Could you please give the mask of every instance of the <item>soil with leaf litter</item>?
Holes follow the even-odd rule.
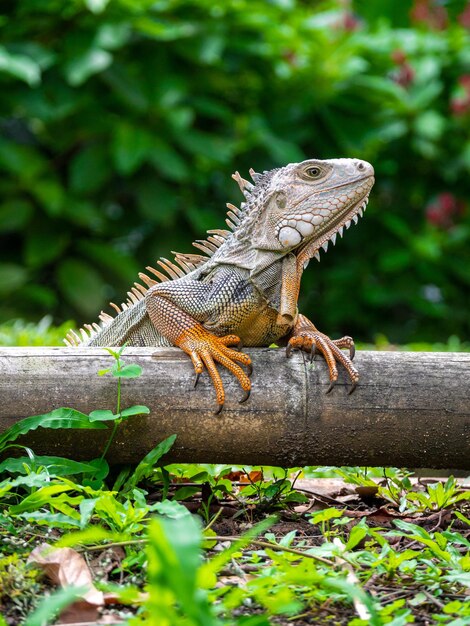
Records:
[[[359,626],[363,624],[470,624],[470,494],[461,480],[412,479],[396,470],[392,477],[380,482],[347,470],[337,470],[344,475],[334,479],[299,479],[300,473],[282,477],[282,471],[271,468],[248,471],[224,468],[221,476],[212,476],[210,481],[198,483],[198,477],[207,478],[206,466],[178,466],[178,477],[164,469],[166,498],[162,503],[162,484],[145,483],[146,501],[140,496],[132,502],[135,509],[148,507],[148,512],[173,515],[181,505],[201,519],[204,537],[204,559],[209,562],[222,557],[223,565],[218,568],[212,585],[206,585],[209,605],[220,607],[220,624],[273,624],[281,626],[315,624]],[[41,544],[55,545],[68,530],[35,524],[32,516],[23,515],[23,527],[13,518],[2,517],[3,544],[0,554],[0,608],[8,626],[20,623],[37,604],[38,599],[57,588],[88,581],[88,591],[63,611],[57,623],[106,624],[147,623],[134,616],[149,598],[146,584],[147,545],[142,527],[122,541],[89,541],[41,555]],[[243,541],[244,536],[269,518],[268,528]],[[239,542],[238,548],[226,559],[225,555]],[[102,525],[103,518],[89,522]]]

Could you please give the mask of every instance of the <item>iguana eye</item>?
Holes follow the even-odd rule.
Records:
[[[313,166],[314,167],[310,167],[304,172],[311,178],[317,178],[321,175],[321,171],[319,167]]]

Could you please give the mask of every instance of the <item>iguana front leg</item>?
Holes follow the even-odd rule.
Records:
[[[201,322],[194,318],[196,314],[201,320],[210,314],[218,298],[209,285],[196,282],[179,283],[175,282],[159,284],[148,290],[146,297],[146,306],[151,321],[159,332],[189,355],[196,373],[195,386],[201,372],[206,368],[214,384],[218,406],[217,415],[222,410],[225,399],[224,387],[215,362],[219,363],[232,372],[239,381],[245,393],[241,403],[248,399],[251,388],[250,378],[237,363],[251,367],[251,357],[228,347],[240,343],[239,337],[234,335],[218,337],[205,329]],[[192,316],[188,310],[195,313]]]
[[[341,363],[347,371],[352,383],[349,394],[353,393],[359,379],[359,374],[352,362],[355,352],[354,340],[350,337],[346,336],[336,340],[332,340],[326,335],[317,330],[313,323],[304,316],[299,314],[287,346],[286,355],[289,357],[293,349],[300,349],[309,352],[312,360],[317,352],[321,353],[325,359],[329,368],[330,384],[327,393],[331,391],[338,377],[337,362]],[[349,358],[340,350],[347,347],[349,350]]]

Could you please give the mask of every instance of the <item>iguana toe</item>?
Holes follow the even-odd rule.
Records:
[[[354,359],[355,353],[355,347],[354,340],[349,336],[345,336],[337,340],[336,340],[331,341],[338,347],[342,349],[345,348],[349,348],[349,358],[351,361]]]
[[[199,323],[182,332],[176,343],[181,348],[190,356],[196,373],[195,387],[203,370],[207,370],[214,386],[218,407],[216,414],[221,412],[225,402],[225,389],[216,364],[222,365],[236,377],[245,393],[242,402],[248,399],[251,388],[249,376],[251,372],[251,359],[247,354],[238,352],[227,346],[236,345],[241,341],[236,335],[229,335],[222,337],[218,337],[209,332]],[[238,363],[248,367],[249,373],[245,373]]]
[[[347,336],[337,340],[332,340],[326,335],[318,331],[311,322],[301,316],[303,318],[298,328],[294,330],[295,334],[289,341],[286,352],[288,357],[294,349],[304,350],[310,354],[311,362],[317,353],[321,353],[325,360],[328,366],[330,380],[330,384],[326,392],[327,394],[331,392],[337,380],[338,376],[337,363],[339,363],[345,368],[352,383],[352,387],[349,393],[353,392],[357,385],[359,378],[358,372],[351,362],[355,352],[354,342],[352,338]],[[349,348],[349,359],[341,350],[341,348]]]

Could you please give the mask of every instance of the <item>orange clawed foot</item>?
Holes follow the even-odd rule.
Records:
[[[326,393],[330,393],[336,382],[338,377],[337,362],[341,363],[348,373],[352,383],[349,395],[355,390],[360,375],[352,363],[355,352],[354,340],[350,337],[346,336],[336,340],[332,340],[326,335],[320,332],[309,322],[310,326],[308,327],[299,328],[295,335],[289,340],[286,351],[288,358],[294,349],[304,350],[310,354],[310,360],[312,361],[317,353],[322,354],[326,361],[328,366],[330,379],[330,384]],[[349,348],[349,358],[340,349]]]
[[[232,335],[218,337],[210,333],[201,324],[197,324],[183,331],[175,343],[189,355],[192,361],[196,374],[194,386],[196,386],[201,372],[206,368],[212,380],[216,393],[218,408],[215,414],[219,414],[224,406],[225,398],[224,386],[217,368],[216,362],[227,368],[238,380],[245,393],[240,402],[244,402],[248,399],[251,389],[251,383],[249,376],[252,370],[250,357],[246,354],[237,351],[227,346],[242,345],[239,337]],[[248,374],[240,367],[237,362],[248,367]]]

